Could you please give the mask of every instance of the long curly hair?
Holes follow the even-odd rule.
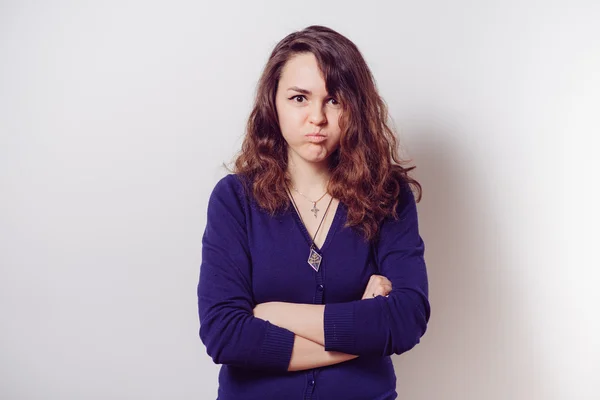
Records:
[[[330,195],[342,202],[348,209],[346,226],[357,228],[368,242],[377,238],[381,222],[387,217],[397,218],[397,209],[402,185],[407,184],[417,191],[417,202],[421,200],[422,190],[421,185],[407,173],[416,167],[403,167],[407,163],[399,158],[397,139],[388,124],[388,111],[385,103],[378,93],[373,76],[363,57],[353,42],[330,28],[322,26],[311,26],[287,36],[276,45],[268,60],[258,84],[254,105],[248,120],[246,133],[241,150],[234,160],[233,172],[244,178],[259,206],[273,215],[291,205],[287,190],[291,180],[287,172],[287,144],[281,133],[275,104],[275,97],[280,76],[285,63],[296,54],[310,52],[314,55],[323,74],[327,91],[341,103],[342,107],[339,123],[341,129],[340,146],[329,157],[330,178],[327,189]]]

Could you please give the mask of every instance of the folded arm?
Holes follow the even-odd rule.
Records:
[[[327,366],[340,363],[351,360],[359,356],[331,351],[326,351],[324,346],[307,339],[301,336],[296,335],[293,349],[288,371],[296,371],[310,369]]]
[[[221,180],[216,186],[209,200],[206,226],[202,241],[202,260],[197,290],[200,325],[199,333],[208,353],[216,364],[227,364],[245,367],[286,370],[289,364],[294,344],[294,333],[290,331],[254,317],[252,311],[254,306],[251,293],[250,272],[250,261],[245,229],[244,201],[238,187],[230,176]]]
[[[376,258],[381,274],[391,281],[392,289],[387,296],[382,296],[349,302],[320,305],[281,303],[277,302],[258,305],[254,312],[258,317],[324,346],[326,350],[358,355],[382,355],[400,354],[414,347],[425,332],[430,315],[430,306],[428,300],[428,285],[424,254],[424,244],[419,234],[415,199],[406,186],[400,199],[398,220],[387,220],[382,225],[381,238],[376,247]]]
[[[313,368],[336,364],[356,357],[326,350],[322,345],[297,336],[291,331],[254,316],[253,312],[254,308],[250,278],[251,266],[246,236],[243,194],[238,191],[239,187],[232,181],[235,177],[229,176],[219,182],[211,195],[209,202],[206,228],[202,240],[202,261],[197,289],[200,326],[199,333],[208,353],[216,364],[236,365],[240,367],[279,370],[283,371]]]
[[[280,302],[271,302],[259,304],[254,308],[254,316],[263,320],[268,321],[276,326],[283,327],[293,332],[297,335],[307,339],[320,345],[325,346],[324,326],[323,322],[325,305],[304,304]]]

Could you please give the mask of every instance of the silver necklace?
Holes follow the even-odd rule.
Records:
[[[312,203],[313,203],[313,208],[309,211],[311,211],[315,214],[314,215],[316,219],[319,211],[320,211],[316,206],[319,201],[325,197],[325,196],[328,192],[326,191],[318,200],[314,201],[309,198],[305,195],[299,191],[293,186],[291,188],[303,197]]]
[[[329,202],[329,203],[313,237],[309,236],[311,240],[310,247],[309,256],[307,261],[310,266],[317,272],[319,271],[320,265],[322,261],[322,255],[318,253],[314,241],[324,220],[326,216],[333,199],[333,196]],[[306,227],[293,197],[288,190],[292,203],[300,219],[302,224]]]

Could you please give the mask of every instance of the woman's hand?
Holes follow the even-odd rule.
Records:
[[[385,276],[373,274],[370,278],[365,291],[363,295],[362,300],[379,296],[386,296],[391,292],[392,288],[392,283]]]

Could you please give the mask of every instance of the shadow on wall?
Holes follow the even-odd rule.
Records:
[[[423,200],[418,204],[420,231],[425,243],[425,257],[428,269],[430,298],[432,313],[427,332],[415,349],[393,358],[398,379],[397,388],[400,399],[421,400],[442,399],[447,400],[548,399],[540,390],[545,383],[539,375],[531,343],[534,339],[527,329],[526,307],[519,307],[518,284],[506,266],[511,262],[510,239],[494,223],[499,217],[485,200],[485,170],[478,165],[467,149],[462,149],[452,141],[459,136],[449,128],[427,127],[420,126],[411,131],[410,155],[417,167],[412,174],[423,186]]]

